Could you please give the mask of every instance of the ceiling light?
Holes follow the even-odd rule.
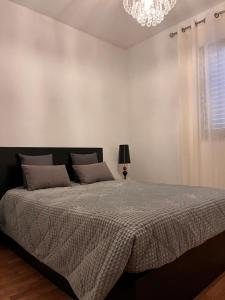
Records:
[[[176,0],[123,0],[124,7],[127,13],[137,20],[137,22],[143,26],[152,27],[150,26],[155,26],[163,21],[165,17],[169,12],[175,5],[176,4]]]

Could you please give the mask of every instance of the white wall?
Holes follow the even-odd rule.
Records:
[[[130,172],[131,176],[136,179],[155,182],[180,183],[179,146],[179,114],[177,38],[170,39],[168,35],[173,29],[173,27],[126,51],[112,46],[97,39],[35,12],[5,0],[1,0],[0,7],[0,146],[45,146],[104,147],[105,158],[116,176],[117,168],[118,144],[123,143],[130,143],[132,162]]]
[[[127,93],[127,68],[126,52],[42,15],[5,0],[1,0],[0,7],[0,146],[53,146],[104,147],[105,159],[116,174],[117,167],[118,144],[128,142]]]
[[[168,37],[171,29],[157,35],[150,39],[129,50],[129,98],[130,134],[132,154],[132,160],[131,173],[133,178],[146,181],[172,183],[180,183],[179,148],[179,114],[178,83],[178,67],[177,38],[172,39]]]

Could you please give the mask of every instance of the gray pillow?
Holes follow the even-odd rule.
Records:
[[[71,153],[72,164],[75,165],[85,165],[94,164],[98,163],[97,153],[85,154],[81,154]]]
[[[52,154],[44,155],[35,156],[31,155],[18,154],[20,159],[21,165],[53,165],[53,156]]]
[[[53,156],[52,154],[42,155],[37,156],[31,155],[18,154],[20,161],[21,165],[53,165]],[[26,187],[27,187],[27,183],[24,174],[23,175],[23,186]]]
[[[73,168],[75,172],[78,176],[81,184],[88,184],[101,181],[105,181],[114,180],[114,178],[106,163],[104,162],[102,163],[93,164],[85,165],[73,165]]]
[[[66,187],[71,186],[71,184],[65,165],[43,166],[33,165],[22,165],[22,167],[27,183],[27,189],[30,191],[41,189],[57,187]]]

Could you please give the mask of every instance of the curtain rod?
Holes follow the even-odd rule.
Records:
[[[214,15],[215,18],[219,18],[221,15],[225,13],[225,10],[221,10],[223,11],[216,12]],[[199,21],[195,21],[195,25],[196,27],[201,24],[204,23],[206,23],[206,18],[203,19]],[[186,30],[190,29],[193,27],[190,25],[186,27],[183,27],[181,30],[183,33],[187,31]],[[171,37],[169,38],[172,38],[176,36],[177,34],[178,36],[178,31],[174,32],[171,32],[169,36]]]

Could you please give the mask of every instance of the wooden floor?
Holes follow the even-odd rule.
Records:
[[[14,253],[3,245],[0,245],[0,300],[67,300],[71,299],[48,280],[41,275],[34,269],[30,266]],[[219,278],[199,296],[194,300],[225,300],[225,274]],[[173,300],[171,299],[164,299],[167,300]]]
[[[71,298],[65,294],[54,285],[47,279],[46,279],[14,253],[1,244],[0,247],[0,300],[51,300],[55,299],[60,300],[67,300]]]

